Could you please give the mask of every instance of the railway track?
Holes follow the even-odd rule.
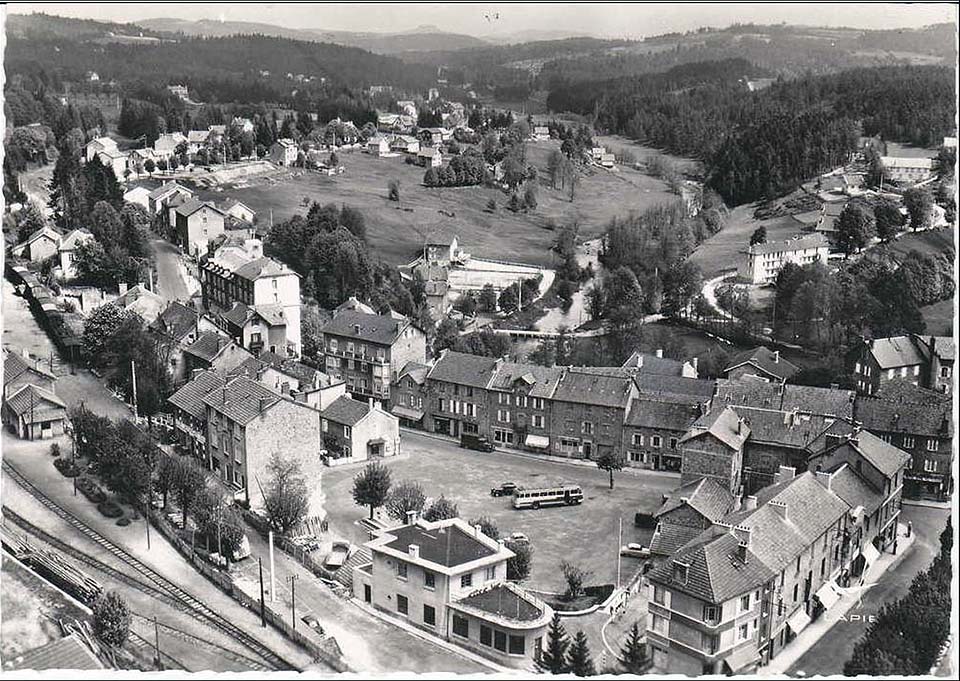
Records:
[[[149,580],[156,591],[174,600],[178,607],[199,616],[255,653],[270,665],[270,669],[282,671],[297,671],[297,667],[289,662],[258,640],[213,610],[208,606],[148,566],[131,554],[115,544],[51,499],[32,483],[7,461],[3,461],[2,470],[35,498],[39,502],[82,534]],[[112,574],[124,574],[111,567]],[[65,551],[76,556],[76,550]],[[60,549],[65,543],[57,541]],[[128,584],[130,579],[123,579]],[[8,509],[4,507],[5,514]]]
[[[155,622],[159,629],[170,636],[195,645],[215,650],[218,654],[231,659],[236,662],[243,664],[250,670],[267,671],[269,670],[258,661],[245,655],[236,652],[207,639],[190,633],[162,622]],[[131,611],[131,616],[144,621],[149,625],[154,623],[154,619]]]

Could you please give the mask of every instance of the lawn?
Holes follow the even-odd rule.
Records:
[[[591,167],[583,176],[572,204],[566,194],[540,183],[537,209],[528,213],[513,214],[504,208],[509,197],[499,189],[483,187],[447,188],[427,188],[421,185],[424,169],[406,164],[402,157],[378,158],[358,151],[338,154],[346,172],[334,178],[308,172],[274,181],[268,179],[250,180],[250,185],[239,188],[226,184],[219,192],[200,191],[201,198],[223,202],[227,197],[241,199],[257,212],[260,222],[274,223],[304,212],[302,198],[323,203],[349,204],[361,208],[366,218],[368,237],[375,254],[390,264],[404,264],[414,257],[431,231],[439,230],[458,235],[463,248],[474,255],[540,265],[552,265],[550,250],[555,233],[545,228],[549,219],[559,221],[578,220],[584,235],[598,235],[612,217],[674,199],[663,182],[630,169],[615,173]],[[541,178],[546,178],[546,158],[557,142],[540,142],[527,144],[528,161],[538,166]],[[401,185],[401,205],[386,200],[389,180],[398,179]],[[485,211],[490,198],[498,203],[494,214]]]
[[[922,307],[921,312],[926,325],[926,333],[934,335],[938,335],[953,336],[955,298],[951,298],[928,306]]]
[[[593,467],[550,462],[501,452],[483,453],[461,449],[456,444],[405,431],[401,437],[404,458],[384,461],[392,473],[393,481],[415,480],[420,482],[429,498],[444,495],[458,504],[461,518],[470,519],[486,514],[494,520],[502,535],[517,531],[528,535],[534,550],[533,570],[528,584],[535,589],[558,592],[562,590],[563,579],[559,571],[559,563],[565,559],[593,572],[590,584],[611,583],[616,579],[618,547],[618,520],[623,519],[623,541],[648,543],[652,532],[640,530],[632,524],[636,511],[651,512],[660,506],[662,495],[679,485],[677,477],[647,472],[622,472],[616,475],[614,491],[609,490],[607,474]],[[355,522],[368,513],[352,501],[352,480],[360,468],[326,470],[323,479],[328,516],[332,530],[358,544],[367,540],[367,531]],[[581,506],[515,511],[509,498],[492,498],[489,490],[507,481],[526,486],[564,481],[579,483],[583,488],[585,499]],[[628,579],[639,566],[639,561],[624,557],[622,565],[623,580]]]

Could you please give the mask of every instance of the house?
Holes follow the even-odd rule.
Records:
[[[243,376],[237,376],[227,381],[222,387],[214,389],[201,398],[205,406],[206,444],[206,463],[209,470],[240,498],[257,511],[265,507],[263,491],[271,479],[270,464],[276,458],[291,458],[298,463],[312,493],[307,515],[309,519],[322,513],[319,472],[322,467],[320,425],[317,411],[305,404],[276,394],[256,381]]]
[[[461,263],[469,259],[469,255],[461,249],[459,245],[458,236],[435,232],[428,235],[424,243],[423,256],[423,262],[430,267],[447,268],[454,264]],[[437,277],[429,276],[424,278],[431,281]]]
[[[84,228],[79,228],[67,233],[61,240],[58,246],[58,251],[60,263],[61,278],[65,280],[70,280],[76,278],[77,274],[74,265],[74,261],[76,250],[81,244],[90,243],[95,241],[93,234],[88,230]]]
[[[182,144],[187,144],[187,137],[178,131],[171,133],[162,133],[154,143],[153,147],[154,153],[157,157],[168,159],[175,154],[178,147]]]
[[[624,422],[624,432],[625,464],[630,467],[679,472],[681,468],[681,454],[678,442],[705,410],[705,404],[684,399],[654,398],[640,395],[633,402]]]
[[[167,399],[174,422],[174,432],[177,445],[182,452],[189,454],[200,462],[207,463],[206,430],[206,407],[203,398],[215,389],[221,389],[226,383],[226,376],[213,370],[196,370],[190,379]]]
[[[301,307],[299,275],[285,265],[263,255],[262,241],[255,239],[246,239],[242,245],[222,245],[213,255],[202,257],[200,265],[200,274],[202,301],[205,308],[218,315],[232,309],[237,302],[259,309],[263,306],[272,306],[263,310],[263,315],[273,319],[281,317],[285,320],[286,336],[284,342],[274,348],[278,353],[299,358],[301,350],[301,338],[300,313]]]
[[[241,133],[252,133],[254,130],[254,123],[248,118],[236,116],[231,122],[231,127],[238,128]]]
[[[443,161],[442,153],[439,149],[431,147],[426,147],[419,150],[416,157],[419,164],[424,167],[431,167],[435,168],[441,166]]]
[[[321,430],[326,455],[324,461],[329,465],[390,457],[399,454],[400,447],[399,418],[382,409],[378,401],[360,402],[345,395],[336,399],[321,412]]]
[[[488,537],[479,529],[458,518],[429,522],[412,517],[405,525],[378,531],[373,539],[365,544],[372,556],[370,562],[355,567],[352,581],[354,597],[376,608],[402,618],[408,623],[506,666],[528,671],[540,654],[547,625],[554,614],[551,608],[521,587],[506,581],[506,562],[515,554],[499,542]]]
[[[391,385],[401,370],[410,362],[424,362],[426,358],[426,334],[409,319],[393,313],[378,315],[356,310],[344,309],[335,312],[333,318],[322,327],[325,373],[347,382],[347,390],[356,397],[389,400]]]
[[[256,212],[248,206],[240,201],[231,199],[224,205],[223,209],[226,215],[231,217],[239,221],[249,224],[253,224],[256,217]]]
[[[397,108],[402,116],[408,116],[414,119],[416,119],[418,115],[416,104],[410,100],[401,100],[397,102]]]
[[[150,207],[149,198],[152,190],[142,186],[136,186],[126,191],[123,196],[124,201],[138,205],[149,211]]]
[[[112,152],[118,152],[117,142],[110,137],[98,137],[87,143],[85,147],[85,160],[89,162],[98,157],[100,153],[105,151]]]
[[[714,380],[688,378],[641,371],[636,374],[634,379],[639,391],[639,396],[649,398],[660,398],[677,401],[687,401],[691,403],[702,404],[709,403],[717,387]]]
[[[152,334],[163,347],[167,348],[170,375],[174,385],[180,386],[188,376],[183,351],[195,341],[202,332],[218,331],[212,320],[178,301],[173,301],[161,311],[148,326],[148,332]]]
[[[544,141],[550,139],[550,132],[548,126],[534,126],[533,133],[533,139],[536,141]]]
[[[189,97],[188,87],[184,85],[174,84],[176,85],[168,85],[167,90],[179,98],[186,101]]]
[[[201,149],[205,148],[210,138],[211,134],[209,129],[205,130],[192,130],[188,131],[186,137],[188,153],[192,155],[198,153]]]
[[[591,148],[590,152],[590,156],[591,160],[598,163],[603,155],[606,154],[606,148],[602,146]]]
[[[125,174],[128,168],[129,153],[116,150],[105,150],[99,152],[96,157],[103,166],[111,169],[118,180],[122,182],[126,179]]]
[[[67,416],[67,404],[50,390],[30,383],[10,391],[9,395],[5,397],[2,408],[4,425],[22,439],[30,440],[56,438],[63,434]]]
[[[256,307],[237,301],[230,309],[220,315],[220,319],[225,323],[225,330],[237,343],[255,355],[266,349],[272,352],[285,347],[287,335],[287,322],[282,305],[263,305]]]
[[[396,135],[389,141],[389,149],[391,152],[417,154],[420,150],[420,142],[416,137],[404,135]]]
[[[166,299],[151,291],[143,283],[130,287],[125,283],[119,283],[119,296],[110,303],[125,311],[137,314],[145,323],[150,324],[155,320],[166,305]]]
[[[650,545],[651,553],[660,556],[669,556],[718,522],[734,509],[737,499],[728,489],[710,478],[699,478],[681,486],[669,494],[663,496],[663,503],[653,516],[657,523]]]
[[[781,357],[779,349],[772,351],[762,345],[754,349],[740,354],[734,357],[724,371],[725,377],[729,379],[735,379],[745,376],[754,376],[771,381],[784,383],[801,370],[796,365]]]
[[[194,192],[188,188],[181,185],[175,181],[169,181],[149,193],[148,198],[148,209],[151,215],[154,216],[166,210],[172,200],[176,197],[186,200],[193,198]]]
[[[642,373],[651,373],[672,376],[678,376],[697,379],[698,375],[698,359],[694,358],[690,361],[682,361],[664,358],[662,349],[657,349],[654,354],[634,351],[622,366],[628,368],[636,368]]]
[[[43,366],[40,359],[30,360],[26,349],[20,353],[3,349],[3,396],[4,400],[24,386],[29,385],[34,385],[50,392],[55,392],[56,375]]]
[[[738,275],[753,284],[771,284],[775,282],[777,275],[784,264],[790,262],[800,266],[815,262],[827,263],[829,252],[829,243],[821,232],[794,237],[785,241],[760,243],[749,246],[738,270]]]
[[[427,390],[424,426],[426,430],[459,438],[463,434],[480,434],[488,437],[492,436],[491,425],[493,421],[486,391],[498,366],[497,359],[456,352],[448,349],[443,351],[426,376]]]
[[[944,137],[943,140],[942,146],[946,148],[957,148],[957,136],[951,137]]]
[[[243,375],[259,382],[276,393],[287,396],[321,411],[346,394],[346,386],[344,382],[333,379],[326,374],[297,360],[281,356],[269,351],[263,351],[256,357],[251,356],[227,373],[229,377]]]
[[[599,165],[605,168],[614,168],[616,161],[616,156],[612,153],[603,153],[600,157],[598,161]]]
[[[634,401],[639,394],[632,370],[622,368],[568,367],[563,373],[552,395],[551,446],[550,453],[572,458],[595,459],[611,453],[622,456],[624,451],[623,425]]]
[[[905,380],[917,386],[928,387],[930,376],[929,346],[917,336],[909,335],[865,340],[861,344],[854,363],[853,372],[858,393],[865,395],[871,395],[879,391],[886,383],[896,380]]]
[[[176,238],[176,243],[187,254],[196,256],[206,252],[209,242],[222,234],[225,230],[224,219],[226,214],[213,203],[191,198],[180,205],[174,210],[175,220],[174,226]]]
[[[722,405],[756,407],[789,412],[794,410],[841,419],[853,419],[856,391],[830,388],[785,384],[777,380],[760,380],[748,374],[736,379],[718,379],[713,404]]]
[[[296,164],[299,152],[299,148],[293,139],[285,138],[277,140],[270,148],[268,155],[268,160],[275,165],[279,166],[288,167],[292,166]]]
[[[411,361],[403,367],[391,387],[391,412],[400,419],[400,426],[408,428],[424,428],[423,421],[426,407],[425,402],[427,398],[426,379],[430,371],[430,366],[419,362]]]
[[[196,370],[214,370],[224,374],[230,371],[252,356],[249,352],[242,348],[227,337],[215,331],[206,331],[198,334],[196,340],[183,349],[186,374],[190,375]]]
[[[927,355],[929,359],[929,368],[927,375],[926,386],[933,390],[952,395],[953,389],[953,380],[956,342],[954,338],[942,336],[921,336],[917,339],[928,348]]]
[[[367,140],[365,148],[366,152],[372,154],[382,157],[386,155],[390,152],[390,144],[386,138],[378,136],[374,136]]]
[[[881,156],[880,160],[883,168],[884,177],[898,183],[914,185],[934,177],[935,170],[934,165],[936,159],[928,158],[912,158]]]
[[[157,155],[152,148],[145,148],[141,149],[136,149],[129,152],[127,160],[127,168],[132,172],[138,175],[146,171],[148,161],[152,162],[155,168],[158,161],[163,160],[161,156]]]
[[[44,226],[34,232],[23,242],[14,246],[11,252],[14,257],[22,258],[32,262],[41,262],[57,254],[61,236],[57,231],[50,227]]]
[[[687,484],[701,478],[713,479],[734,495],[739,495],[741,491],[744,450],[745,443],[750,434],[750,429],[732,408],[725,406],[712,409],[694,422],[689,431],[679,439],[681,459],[681,484]]]
[[[552,435],[562,429],[553,419],[554,406],[552,402],[564,372],[559,366],[550,368],[531,364],[506,362],[499,359],[486,390],[488,402],[487,411],[490,417],[494,441],[536,452],[547,453],[555,449],[559,444]],[[451,399],[449,404],[451,412],[456,413],[455,399]]]

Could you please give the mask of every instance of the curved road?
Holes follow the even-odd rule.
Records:
[[[156,292],[169,301],[179,300],[184,302],[190,298],[190,292],[185,283],[181,274],[180,254],[178,248],[167,241],[160,239],[152,239],[149,244],[155,256],[157,271]]]

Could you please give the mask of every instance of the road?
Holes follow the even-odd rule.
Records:
[[[159,239],[151,239],[150,245],[155,257],[157,272],[156,292],[169,301],[179,300],[184,301],[188,300],[191,295],[183,278],[179,249],[167,241]]]
[[[730,279],[736,276],[736,272],[727,272],[704,282],[702,289],[702,294],[706,302],[716,313],[722,319],[733,320],[736,318],[721,307],[718,302],[716,295],[716,290],[725,280]]]
[[[884,603],[894,601],[906,595],[914,576],[928,567],[939,550],[939,534],[944,529],[950,510],[913,506],[903,506],[900,523],[912,522],[916,538],[906,557],[890,571],[884,575],[879,583],[864,594],[862,605],[856,606],[847,613],[846,620],[840,620],[787,671],[789,675],[796,676],[801,672],[808,678],[817,675],[842,675],[844,663],[851,657],[856,643],[864,634],[868,625],[869,615],[876,615]],[[857,621],[851,621],[853,615],[860,615]]]
[[[54,165],[50,164],[19,174],[21,189],[31,203],[41,210],[42,214],[49,217],[54,212],[48,205],[49,197],[49,182],[52,177]]]

